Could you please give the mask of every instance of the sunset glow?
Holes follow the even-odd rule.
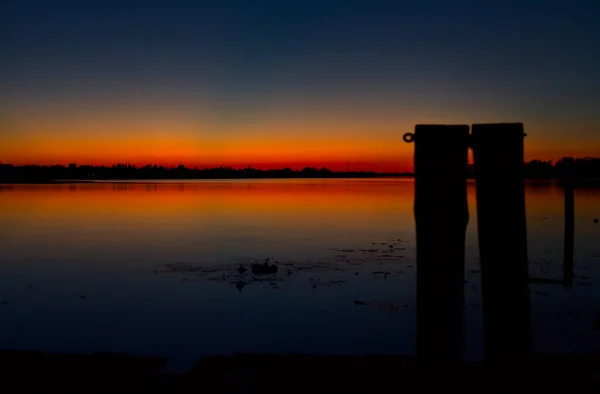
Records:
[[[437,28],[421,28],[430,23],[430,7],[368,4],[340,7],[334,2],[324,1],[317,12],[309,4],[298,9],[281,5],[223,8],[209,3],[183,7],[174,3],[168,8],[124,5],[115,13],[101,3],[26,6],[17,1],[5,6],[8,43],[4,55],[9,60],[0,78],[0,162],[15,164],[78,164],[111,165],[121,162],[140,166],[151,164],[166,166],[284,168],[327,167],[333,170],[412,171],[412,147],[402,141],[402,135],[422,123],[461,124],[505,122],[523,122],[528,135],[525,147],[526,159],[557,160],[564,156],[594,156],[600,152],[597,61],[592,32],[598,25],[584,9],[570,3],[559,10],[548,7],[543,11],[563,18],[560,30],[535,7],[514,5],[499,9],[469,5],[460,14],[467,22],[449,17],[435,22]],[[441,14],[455,15],[455,8],[439,1],[435,6]],[[490,13],[508,16],[495,26],[487,22]]]
[[[344,122],[306,121],[298,120],[287,125],[282,121],[233,126],[225,132],[220,125],[182,124],[156,121],[145,123],[140,119],[117,123],[93,118],[71,124],[66,114],[60,121],[36,117],[33,121],[14,119],[10,134],[1,136],[0,157],[4,163],[54,165],[71,163],[99,165],[126,163],[137,165],[156,164],[169,167],[180,165],[202,168],[224,166],[239,168],[250,166],[260,169],[283,168],[301,169],[306,166],[325,167],[335,170],[345,170],[347,165],[351,170],[387,172],[412,171],[412,147],[402,141],[402,133],[411,130],[418,117],[412,123],[399,117],[396,121],[390,119],[383,125],[375,123],[354,125],[348,119]],[[573,139],[559,142],[551,137],[555,130],[527,123],[526,159],[555,160],[563,156],[592,156],[599,151],[599,142]],[[348,114],[350,120],[356,115]],[[230,133],[237,137],[226,137]]]

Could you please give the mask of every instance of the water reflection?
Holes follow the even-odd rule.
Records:
[[[412,180],[296,180],[113,183],[65,185],[3,185],[0,189],[0,303],[0,315],[4,325],[0,348],[33,348],[51,351],[112,351],[170,356],[175,367],[186,368],[200,355],[238,351],[257,352],[319,352],[345,354],[414,352],[415,323],[415,264]],[[553,284],[531,284],[536,349],[600,351],[600,336],[594,325],[600,303],[597,284],[600,279],[600,225],[592,223],[600,205],[600,188],[575,191],[575,277],[572,291]],[[563,224],[562,188],[537,182],[526,185],[530,268],[533,277],[561,279]],[[481,324],[474,185],[469,183],[468,195],[472,216],[466,235],[466,273],[467,357],[478,357],[481,349]],[[253,280],[251,265],[269,258],[281,267],[271,280]],[[240,265],[249,271],[239,273]],[[180,267],[195,267],[193,272]]]

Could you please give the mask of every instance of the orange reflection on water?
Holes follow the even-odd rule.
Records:
[[[6,185],[0,188],[0,218],[22,220],[27,217],[61,216],[66,217],[145,217],[185,216],[193,213],[260,214],[263,218],[284,213],[310,215],[335,215],[352,212],[401,213],[403,217],[412,216],[413,198],[413,181],[408,179],[336,180],[260,180],[204,181],[149,183],[139,182],[33,185]],[[540,185],[528,185],[526,189],[528,216],[562,215],[562,190],[552,183]],[[591,215],[597,203],[597,192],[587,192],[583,189],[576,192],[577,211]],[[469,209],[473,218],[476,213],[475,188],[474,182],[468,182]]]
[[[267,181],[229,181],[174,183],[104,183],[45,185],[13,185],[0,189],[0,215],[6,217],[50,213],[100,215],[110,214],[129,215],[169,215],[191,211],[204,211],[221,210],[233,212],[256,211],[263,213],[282,211],[343,211],[356,209],[379,210],[412,210],[411,180],[400,180],[393,182],[377,180],[367,180],[358,182],[295,180]]]
[[[157,183],[100,183],[48,185],[15,185],[0,189],[0,233],[7,242],[26,248],[34,242],[37,246],[44,244],[48,252],[64,256],[66,250],[81,248],[106,251],[127,247],[130,254],[139,255],[149,248],[165,253],[185,250],[205,254],[219,246],[223,248],[235,247],[240,253],[249,253],[259,247],[271,250],[276,247],[292,250],[299,247],[309,250],[313,243],[362,242],[369,244],[371,237],[378,239],[395,227],[405,229],[407,234],[413,230],[412,205],[413,181],[400,179],[392,180],[376,179],[372,180],[260,180],[171,182]]]
[[[317,258],[331,248],[366,248],[377,242],[398,239],[415,242],[415,231],[413,210],[414,188],[413,179],[391,179],[317,180],[248,180],[145,183],[93,183],[38,185],[4,185],[0,187],[0,246],[7,261],[40,260],[41,270],[45,260],[52,259],[53,263],[77,264],[81,261],[99,260],[97,264],[88,268],[141,269],[148,261],[195,260],[202,258],[224,261],[228,259],[275,255],[293,257],[310,255]],[[562,239],[564,201],[561,189],[552,183],[548,185],[529,185],[526,189],[528,236],[538,243],[531,243],[532,250],[550,240],[559,246]],[[591,220],[600,205],[600,191],[577,189],[576,194],[576,221],[578,249],[594,246],[600,227]],[[468,182],[468,192],[470,219],[467,234],[471,246],[477,246],[477,218],[474,182]],[[441,189],[439,199],[445,198]]]

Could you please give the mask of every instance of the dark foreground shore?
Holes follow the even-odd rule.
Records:
[[[120,354],[96,354],[88,355],[52,354],[24,351],[0,351],[0,376],[4,392],[53,392],[72,393],[102,392],[177,393],[183,392],[214,393],[319,393],[356,392],[373,393],[435,391],[471,393],[490,392],[521,392],[526,389],[535,392],[595,392],[600,385],[600,377],[597,373],[600,362],[600,356],[536,356],[529,364],[493,368],[482,363],[465,364],[434,369],[417,368],[411,356],[354,356],[243,354],[202,358],[186,374],[162,374],[168,359],[157,357],[131,357]]]

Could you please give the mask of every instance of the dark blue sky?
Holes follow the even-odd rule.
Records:
[[[218,120],[235,113],[243,120],[273,108],[303,108],[307,111],[364,113],[367,118],[403,110],[407,124],[423,121],[459,121],[443,111],[456,112],[465,124],[474,121],[524,121],[546,136],[548,146],[565,137],[565,127],[573,122],[572,137],[582,144],[587,138],[600,149],[598,136],[600,100],[600,4],[594,1],[355,1],[351,0],[209,1],[117,1],[5,0],[2,4],[2,72],[0,76],[3,117],[14,117],[25,108],[54,103],[57,111],[70,112],[69,103],[80,102],[108,106],[136,102],[142,107],[153,105],[198,107]],[[1,133],[17,133],[8,126]]]

